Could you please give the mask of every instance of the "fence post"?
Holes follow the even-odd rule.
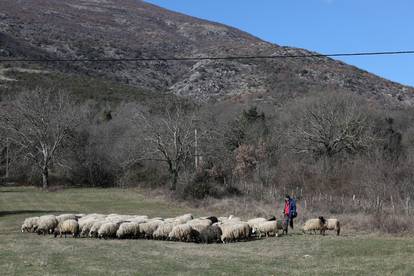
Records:
[[[406,212],[408,216],[410,212],[409,211],[410,197],[408,196],[406,200]]]

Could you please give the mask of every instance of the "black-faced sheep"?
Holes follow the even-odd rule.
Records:
[[[220,228],[217,224],[212,224],[214,225],[209,226],[201,231],[200,234],[200,241],[203,243],[216,243],[221,241],[221,238],[222,232]]]
[[[312,231],[315,233],[317,231],[319,231],[321,235],[325,235],[326,227],[326,219],[322,218],[324,217],[320,217],[316,219],[310,219],[306,221],[303,227],[303,232]]]
[[[205,218],[209,220],[210,220],[212,224],[217,223],[218,222],[218,218],[214,216],[210,216],[210,217]]]

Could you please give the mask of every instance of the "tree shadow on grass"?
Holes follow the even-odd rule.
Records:
[[[0,217],[15,215],[26,214],[33,214],[50,213],[54,213],[52,214],[61,213],[65,211],[51,210],[17,210],[15,211],[0,211]]]

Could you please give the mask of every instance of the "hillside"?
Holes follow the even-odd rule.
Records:
[[[0,58],[111,58],[208,56],[310,54],[307,50],[280,46],[266,42],[234,28],[172,12],[138,0],[72,0],[68,1],[52,0],[29,0],[25,1],[3,0],[0,4]],[[338,61],[327,58],[311,58],[263,60],[160,62],[97,63],[64,63],[35,65],[61,73],[104,78],[120,84],[133,86],[152,93],[166,92],[189,97],[200,102],[215,100],[248,98],[267,103],[275,104],[309,91],[344,90],[366,95],[367,98],[384,102],[414,103],[414,89],[381,78]],[[10,80],[0,78],[0,88],[10,87]],[[32,67],[33,65],[18,64],[23,67]]]

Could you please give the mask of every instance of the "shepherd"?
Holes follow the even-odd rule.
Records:
[[[283,211],[284,217],[283,230],[284,234],[287,234],[289,225],[293,230],[294,226],[293,223],[293,219],[297,217],[296,202],[295,200],[288,195],[286,195],[285,198],[284,210]]]

